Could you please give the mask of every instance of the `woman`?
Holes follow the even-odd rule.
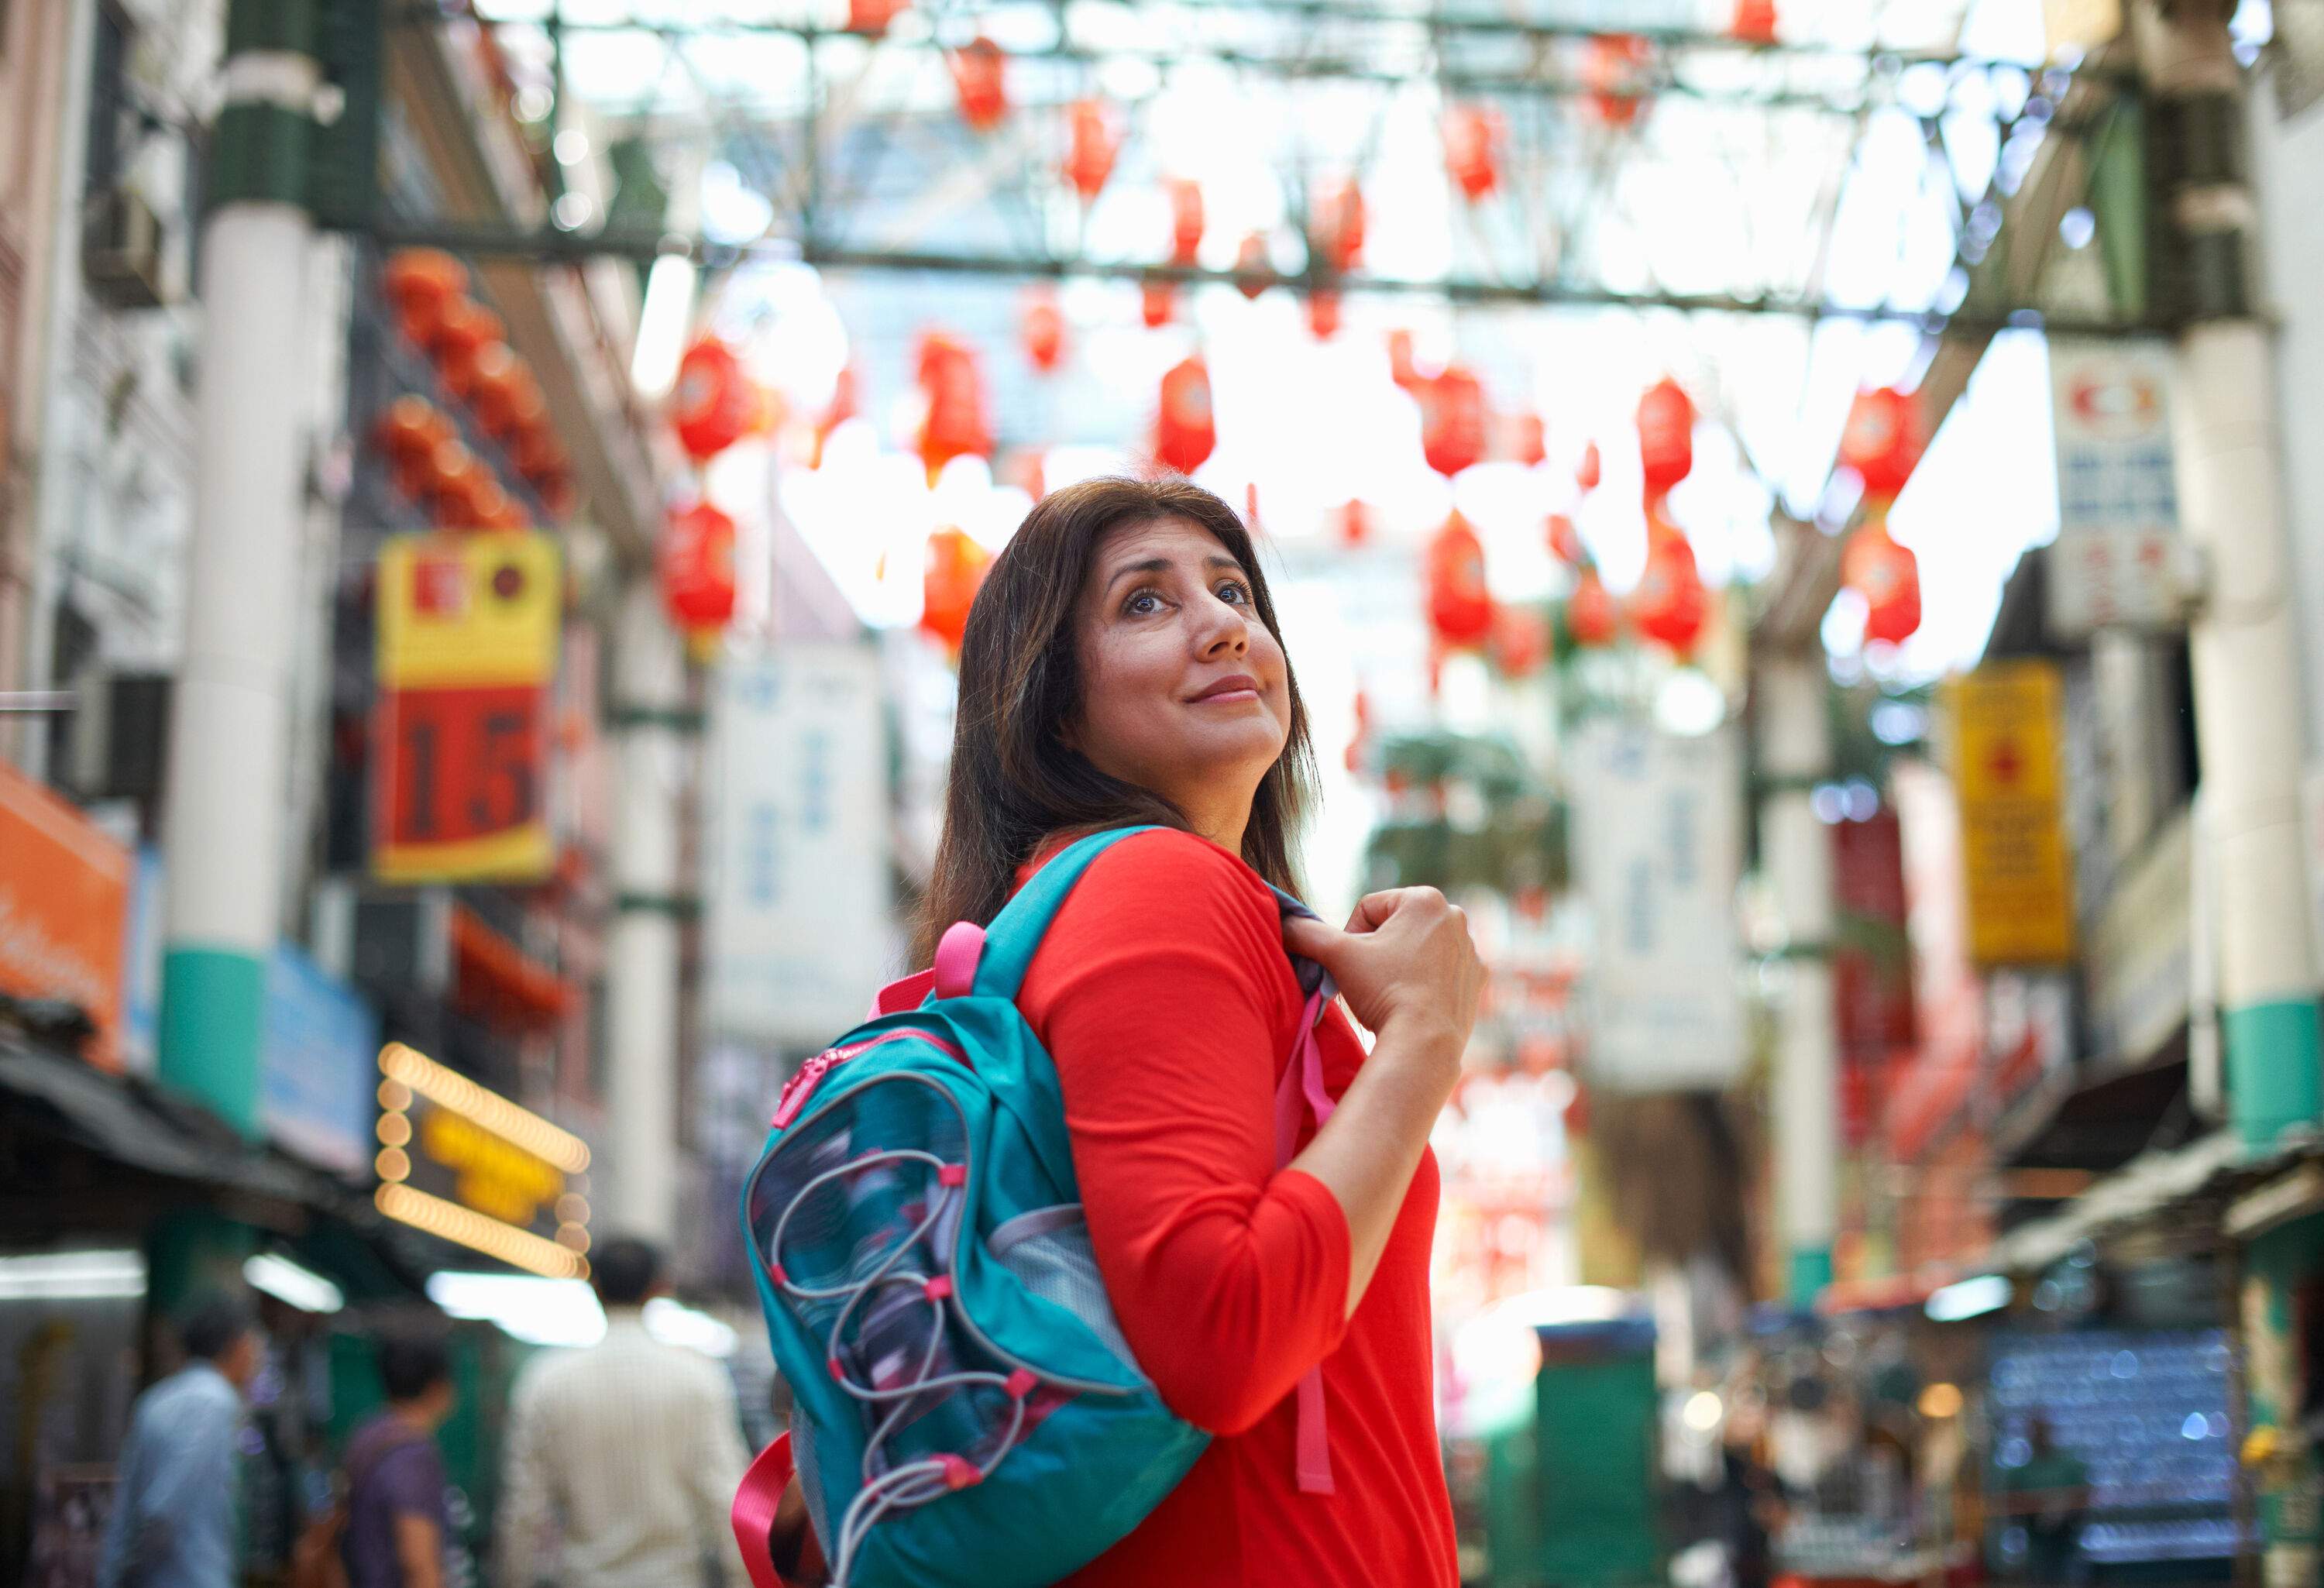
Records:
[[[1249,536],[1232,510],[1205,490],[1175,480],[1093,480],[1044,497],[993,566],[966,624],[945,823],[919,937],[922,963],[953,920],[990,921],[1017,886],[1069,839],[1093,830],[1154,823],[1098,857],[1049,928],[1018,1002],[1056,1065],[1093,1249],[1123,1334],[1167,1405],[1216,1436],[1174,1493],[1122,1542],[1067,1580],[1075,1588],[1452,1588],[1459,1575],[1433,1411],[1427,1269],[1439,1186],[1426,1138],[1458,1075],[1482,974],[1460,913],[1430,889],[1370,895],[1342,933],[1311,920],[1283,926],[1268,882],[1296,892],[1290,849],[1313,764],[1305,718]],[[1320,1036],[1333,1116],[1277,1170],[1273,1101],[1304,1005],[1284,944],[1331,970],[1350,1009],[1376,1036],[1370,1057],[1336,1008]],[[1303,1493],[1295,1473],[1296,1385],[1322,1362],[1333,1491]]]

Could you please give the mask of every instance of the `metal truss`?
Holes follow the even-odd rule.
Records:
[[[763,233],[747,239],[667,234],[656,217],[557,211],[569,226],[520,231],[447,222],[397,226],[393,238],[545,261],[687,251],[714,267],[767,253],[835,270],[1251,284],[1433,297],[1453,304],[1600,307],[1891,320],[1978,337],[2012,324],[2107,335],[2143,328],[2131,319],[2084,305],[2070,317],[2032,293],[1967,297],[1963,269],[1992,247],[2007,198],[2041,148],[2097,136],[2135,88],[2100,64],[2074,74],[1940,51],[1748,43],[1699,32],[1649,28],[1637,65],[1611,81],[1593,69],[1591,28],[1456,6],[1415,10],[1331,0],[1165,0],[1124,8],[965,0],[908,11],[878,40],[761,11],[726,14],[700,0],[640,0],[625,12],[566,15],[564,0],[496,14],[514,0],[400,12],[396,25],[475,28],[552,193],[560,189],[553,132],[581,125],[644,150],[668,172],[723,160],[770,208]],[[1370,186],[1387,146],[1456,103],[1489,109],[1505,131],[1501,182],[1481,204],[1452,201],[1431,215],[1441,267],[1337,275],[1305,235],[1317,198],[1351,178]],[[1172,156],[1155,109],[1171,91],[1194,87],[1252,125],[1250,160],[1274,187],[1268,271],[1167,263],[1160,228],[1141,225]],[[1933,226],[1949,231],[1960,280],[1906,281],[1886,296],[1830,278],[1840,238]],[[1068,105],[1096,95],[1119,106],[1124,136],[1111,182],[1086,205],[1061,174]],[[954,106],[947,52],[984,36],[1006,55],[1011,114],[989,134],[968,130]],[[1927,151],[1915,190],[1870,193],[1857,176],[1866,139],[1911,135]],[[1723,171],[1749,203],[1712,204],[1697,226],[1673,223],[1670,194],[1702,189],[1704,171]],[[1413,224],[1374,212],[1373,226]]]

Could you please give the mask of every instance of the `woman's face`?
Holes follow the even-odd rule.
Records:
[[[1162,518],[1116,529],[1101,543],[1079,600],[1074,630],[1083,692],[1080,718],[1066,726],[1067,740],[1102,772],[1171,799],[1205,836],[1235,847],[1260,780],[1286,748],[1290,723],[1288,669],[1282,649],[1256,612],[1248,575],[1222,543],[1191,521]]]

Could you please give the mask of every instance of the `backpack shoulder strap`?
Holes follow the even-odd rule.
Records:
[[[986,929],[973,984],[974,993],[1014,1000],[1052,919],[1092,862],[1115,844],[1136,834],[1155,829],[1149,825],[1108,830],[1075,841],[1042,866],[1008,902]]]

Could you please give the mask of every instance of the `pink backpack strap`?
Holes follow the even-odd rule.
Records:
[[[787,1432],[775,1440],[752,1462],[741,1483],[731,1509],[731,1525],[753,1588],[788,1588],[774,1567],[771,1554],[771,1532],[780,1501],[796,1469],[790,1450],[791,1436]]]
[[[940,998],[962,997],[971,992],[982,956],[985,935],[983,928],[964,920],[949,928],[939,941],[933,967],[891,982],[879,991],[865,1018],[869,1020],[918,1009],[932,993]]]
[[[1327,999],[1321,990],[1310,996],[1302,1017],[1299,1039],[1277,1090],[1277,1167],[1286,1167],[1296,1154],[1300,1126],[1311,1115],[1319,1129],[1337,1106],[1325,1089],[1317,1031]],[[1329,1457],[1324,1390],[1320,1363],[1301,1379],[1296,1389],[1297,1423],[1295,1471],[1301,1492],[1328,1494],[1336,1492]]]

